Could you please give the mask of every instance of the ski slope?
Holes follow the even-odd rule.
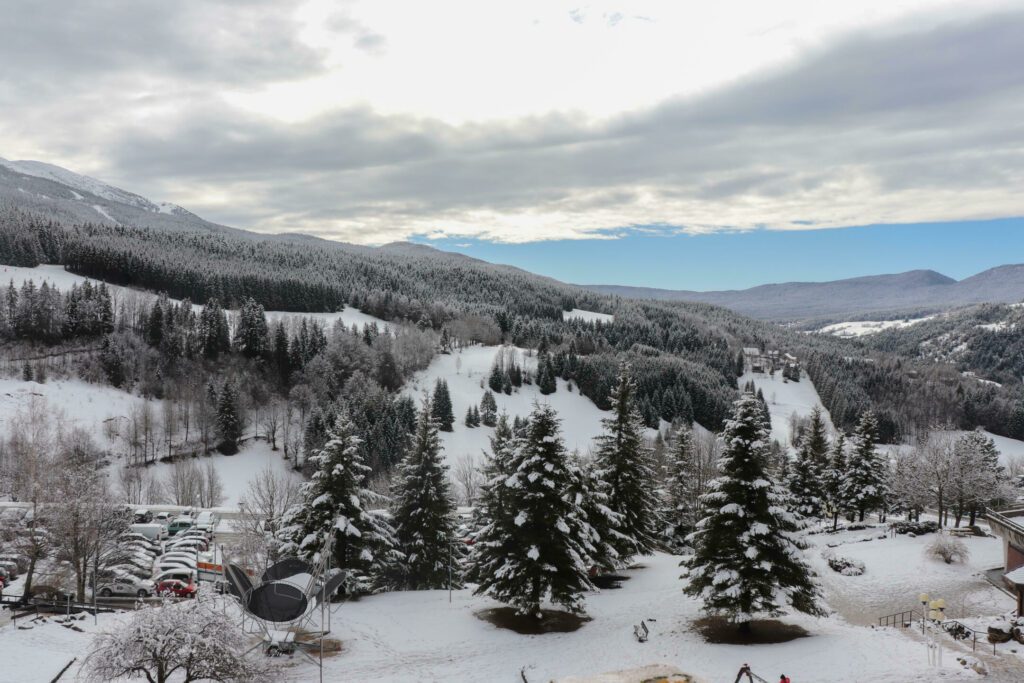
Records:
[[[464,454],[477,459],[481,453],[490,449],[489,438],[493,435],[494,429],[484,426],[469,428],[464,425],[465,410],[471,405],[478,405],[486,388],[492,364],[501,347],[489,346],[472,346],[446,354],[437,355],[428,367],[414,376],[403,389],[403,393],[420,402],[425,392],[432,392],[437,378],[443,378],[447,381],[452,400],[455,421],[453,432],[440,432],[448,465],[454,465]],[[534,402],[549,404],[557,411],[562,423],[562,435],[567,449],[586,454],[591,450],[593,440],[601,431],[601,419],[607,415],[577,390],[569,391],[565,380],[557,379],[557,392],[546,396],[542,395],[535,385],[523,385],[510,396],[500,393],[495,393],[499,414],[504,411],[512,418],[517,415],[525,417],[531,412]],[[524,349],[516,349],[522,366],[532,370],[537,366],[535,357],[526,355]]]
[[[772,426],[772,438],[776,440],[784,447],[790,445],[790,416],[795,413],[800,417],[809,416],[815,406],[820,408],[830,432],[834,431],[830,415],[825,409],[813,384],[807,375],[802,373],[800,382],[792,382],[784,379],[779,371],[772,376],[767,374],[747,372],[737,380],[741,388],[752,379],[756,388],[761,390],[768,405]]]

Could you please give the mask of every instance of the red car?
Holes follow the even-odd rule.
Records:
[[[158,583],[156,587],[156,593],[159,596],[189,598],[195,597],[198,589],[195,583],[189,583],[176,579],[168,579]]]

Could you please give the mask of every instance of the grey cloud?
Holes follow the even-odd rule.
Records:
[[[364,107],[338,111],[298,124],[277,123],[227,107],[198,91],[196,103],[168,130],[122,124],[97,136],[100,151],[114,176],[134,179],[128,189],[186,204],[174,191],[197,194],[212,187],[233,198],[230,208],[190,206],[219,222],[270,229],[286,227],[317,231],[337,220],[353,226],[388,223],[395,239],[409,233],[404,223],[419,220],[439,223],[474,212],[556,211],[572,217],[617,207],[627,216],[634,208],[650,222],[680,225],[698,222],[678,206],[703,205],[709,212],[751,199],[799,206],[783,222],[826,223],[831,204],[849,200],[828,192],[856,181],[870,185],[862,199],[867,217],[872,201],[908,191],[926,191],[947,198],[963,191],[988,190],[1012,198],[1024,176],[1024,18],[1024,11],[922,30],[855,35],[806,55],[788,67],[733,83],[719,90],[602,122],[558,114],[499,124],[454,125],[410,116],[384,116]],[[663,215],[651,215],[650,200],[669,202]],[[200,62],[174,66],[178,71],[205,68]],[[311,65],[301,58],[285,68],[303,70]],[[821,203],[810,208],[802,204],[810,194]],[[74,146],[74,136],[68,132],[59,144]],[[231,71],[210,69],[211,78]]]

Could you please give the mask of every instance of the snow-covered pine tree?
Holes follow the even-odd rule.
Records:
[[[537,385],[542,395],[548,395],[557,391],[557,385],[555,375],[551,365],[550,358],[547,353],[543,353],[538,356],[537,375]]]
[[[448,484],[448,469],[443,461],[437,425],[431,414],[431,405],[425,401],[418,419],[412,447],[399,467],[399,475],[394,494],[396,506],[392,517],[398,548],[405,556],[403,573],[405,586],[412,590],[447,588],[450,579],[455,586],[461,585],[458,561],[462,546],[454,548],[456,541],[455,507]]]
[[[504,502],[505,488],[504,484],[510,471],[511,463],[517,444],[517,437],[506,414],[502,413],[496,422],[494,435],[490,438],[491,454],[485,453],[485,460],[481,468],[482,482],[474,510],[474,529],[478,532],[490,524],[503,529],[503,524],[495,521],[502,515],[511,515],[509,508]],[[467,579],[475,583],[480,583],[480,578],[474,575],[474,566],[470,565]],[[512,522],[505,521],[505,525]]]
[[[847,457],[847,467],[843,485],[843,495],[852,509],[857,512],[859,521],[864,521],[865,513],[884,507],[887,497],[888,468],[885,460],[876,453],[875,446],[877,442],[878,424],[874,412],[869,410],[862,415],[853,435],[853,448]]]
[[[234,342],[237,349],[248,358],[256,358],[262,356],[267,350],[269,346],[269,331],[263,306],[250,297],[243,301],[239,311],[238,325],[235,334]]]
[[[452,431],[454,420],[453,408],[448,386],[447,382],[443,378],[438,378],[436,382],[431,404],[432,406],[433,416],[437,421],[439,429],[443,431]]]
[[[593,461],[585,462],[575,451],[571,456],[571,464],[577,474],[577,483],[571,487],[576,503],[580,508],[591,531],[590,537],[587,541],[588,565],[604,571],[614,571],[618,566],[619,555],[615,547],[628,543],[630,539],[624,538],[619,530],[622,518],[608,507],[608,497],[602,486]]]
[[[833,530],[837,529],[839,516],[846,513],[850,507],[850,502],[846,497],[846,488],[844,484],[847,472],[846,445],[845,436],[840,432],[833,442],[829,454],[829,461],[823,479],[823,486],[827,503],[827,508],[832,517]]]
[[[495,427],[497,420],[497,404],[493,393],[486,389],[480,402],[480,411],[482,424],[489,427]]]
[[[363,593],[385,588],[402,557],[396,548],[395,531],[385,518],[366,509],[366,502],[379,500],[380,496],[366,489],[363,484],[370,470],[363,462],[359,454],[360,439],[346,411],[342,410],[330,430],[326,444],[309,458],[314,471],[310,480],[302,488],[302,502],[285,513],[282,527],[283,554],[292,554],[311,562],[318,558],[333,530],[334,540],[332,566],[346,572],[345,593]]]
[[[725,616],[743,632],[749,631],[753,620],[760,615],[773,616],[781,614],[786,606],[811,615],[823,614],[819,591],[812,571],[800,553],[807,547],[796,533],[805,526],[802,517],[784,508],[785,491],[771,481],[765,469],[769,438],[758,399],[747,392],[735,404],[734,413],[723,431],[724,450],[719,462],[719,476],[709,483],[708,490],[701,498],[701,504],[708,511],[689,538],[695,552],[683,561],[688,581],[685,592],[701,599],[706,612]]]
[[[825,503],[824,478],[825,464],[827,460],[827,443],[824,432],[824,424],[821,418],[820,410],[816,408],[812,414],[810,426],[801,438],[795,461],[792,462],[786,483],[790,494],[792,507],[806,518],[818,518],[822,516]]]
[[[464,426],[471,428],[475,426],[474,421],[472,405],[471,407],[467,407],[466,413],[464,419]]]
[[[692,532],[696,523],[701,517],[699,496],[703,486],[697,453],[691,429],[685,425],[676,434],[674,443],[668,454],[668,461],[666,465],[666,486],[667,508],[665,514],[665,534],[668,545],[675,550],[681,550],[685,545],[685,537]]]
[[[546,599],[573,612],[583,611],[582,592],[593,588],[588,576],[589,560],[586,543],[592,534],[584,514],[571,492],[577,476],[570,463],[559,433],[559,421],[552,407],[535,405],[523,439],[511,452],[494,456],[506,476],[502,483],[496,476],[489,482],[483,497],[485,509],[491,514],[478,534],[471,554],[471,579],[478,582],[477,592],[514,606],[516,613],[542,619],[541,604]],[[513,442],[509,441],[501,447],[506,450]]]
[[[643,422],[635,403],[636,386],[629,374],[628,366],[624,363],[620,365],[616,386],[610,395],[611,417],[603,418],[604,433],[597,438],[596,469],[604,490],[609,508],[619,516],[621,536],[612,539],[621,563],[626,564],[635,556],[650,554],[658,546],[661,523],[658,512],[658,498],[650,451],[643,441]]]
[[[241,419],[239,414],[237,390],[232,379],[227,379],[219,393],[217,405],[217,428],[219,439],[218,450],[227,455],[232,455],[238,452],[238,441],[241,437],[242,429]]]

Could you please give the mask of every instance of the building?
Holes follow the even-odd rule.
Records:
[[[997,512],[990,510],[986,512],[985,516],[989,523],[992,533],[1002,539],[1004,554],[1003,581],[1009,589],[1017,595],[1018,607],[1018,614],[1024,613],[1024,508],[1016,508]]]

